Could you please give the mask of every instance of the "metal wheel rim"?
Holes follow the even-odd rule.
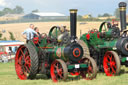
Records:
[[[15,68],[18,78],[22,80],[26,80],[28,77],[30,72],[31,62],[30,56],[28,50],[25,46],[21,46],[17,51],[15,59]],[[23,51],[23,49],[24,49],[24,50]],[[26,50],[26,51],[25,52],[25,50]]]
[[[84,58],[80,61],[80,63],[84,63],[87,64],[88,62],[88,66],[89,66],[87,70],[88,71],[83,71],[80,73],[83,78],[87,80],[92,80],[93,78],[92,79],[93,73],[93,68],[91,62],[88,60],[90,59]]]
[[[60,62],[56,60],[57,61],[54,61],[51,65],[51,77],[54,82],[58,82],[60,80],[64,80],[65,79],[64,74],[63,68]]]
[[[114,56],[111,52],[107,52],[104,57],[103,63],[103,67],[105,72],[107,76],[115,76],[116,74],[116,68],[117,70],[116,62]]]

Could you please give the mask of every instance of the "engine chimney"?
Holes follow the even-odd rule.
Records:
[[[119,5],[120,14],[120,18],[121,30],[122,32],[125,28],[126,30],[126,8],[127,4],[124,2],[120,2]]]
[[[70,9],[70,27],[71,37],[71,41],[73,41],[74,42],[77,37],[76,36],[76,30],[77,22],[76,24],[77,20],[77,9]]]

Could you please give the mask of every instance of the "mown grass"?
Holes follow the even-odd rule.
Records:
[[[0,63],[0,85],[128,85],[128,68],[124,67],[124,66],[121,68],[121,72],[119,76],[109,77],[105,76],[105,74],[103,73],[98,73],[96,79],[92,80],[86,80],[82,79],[78,80],[72,80],[74,81],[70,80],[65,82],[63,81],[57,83],[53,83],[51,79],[45,79],[41,78],[43,79],[27,80],[22,80],[18,79],[16,74],[15,71],[14,63]]]

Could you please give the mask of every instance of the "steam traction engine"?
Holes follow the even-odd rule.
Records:
[[[56,82],[59,80],[66,80],[66,79],[68,76],[68,74],[75,75],[81,75],[83,78],[88,79],[92,79],[96,77],[97,71],[97,66],[95,62],[89,55],[88,47],[86,45],[83,41],[77,40],[76,33],[76,15],[77,10],[70,10],[70,19],[71,25],[70,29],[71,33],[70,32],[71,36],[69,36],[69,32],[68,31],[57,26],[52,27],[50,31],[48,37],[44,32],[41,37],[36,37],[32,40],[30,40],[27,44],[23,45],[20,46],[17,51],[15,59],[15,67],[17,75],[21,80],[32,79],[36,78],[36,74],[45,74],[50,77],[50,75],[52,79],[55,83]],[[84,46],[84,49],[81,47]]]
[[[112,24],[108,22],[103,22],[100,27],[99,30],[94,29],[94,30],[89,31],[89,33],[86,33],[82,35],[80,39],[84,41],[88,46],[90,51],[90,56],[92,56],[95,60],[96,61],[99,68],[99,70],[101,70],[105,72],[107,76],[112,76],[117,74],[121,71],[120,70],[121,65],[124,65],[128,67],[128,39],[126,27],[126,3],[122,2],[119,4],[120,14],[121,30],[118,28],[117,24]]]

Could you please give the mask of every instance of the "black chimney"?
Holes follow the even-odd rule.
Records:
[[[77,22],[76,24],[77,20],[77,9],[70,9],[70,28],[71,36],[71,40],[75,41],[76,37],[77,39],[76,34],[76,30]]]
[[[120,14],[120,18],[121,30],[122,32],[125,28],[126,30],[126,8],[127,4],[124,2],[120,2],[119,5]]]

